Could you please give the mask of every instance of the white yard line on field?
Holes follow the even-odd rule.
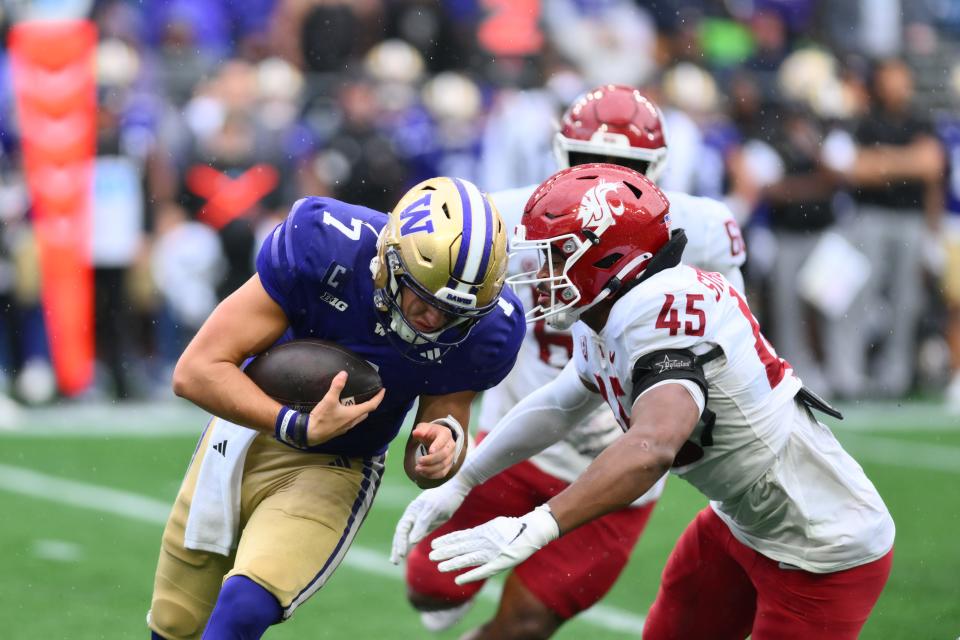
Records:
[[[65,435],[81,437],[102,437],[108,435],[120,435],[132,437],[181,437],[186,434],[199,434],[210,415],[186,401],[175,400],[162,402],[86,403],[64,403],[43,407],[21,409],[12,424],[0,429],[0,435],[32,437],[61,437]]]
[[[43,499],[84,509],[101,512],[156,525],[165,524],[171,504],[150,497],[102,486],[65,479],[25,468],[0,464],[0,490]],[[576,619],[604,629],[638,636],[645,617],[620,609],[600,604],[593,607]],[[387,577],[402,581],[403,573],[401,568],[390,563],[385,554],[355,544],[350,549],[342,564],[352,569]],[[381,490],[378,500],[383,499],[393,506],[404,506],[408,503],[407,492]],[[490,581],[480,594],[485,600],[496,603],[499,599],[502,584]]]
[[[185,435],[199,434],[210,415],[188,402],[176,399],[156,402],[91,403],[69,402],[38,408],[22,408],[13,424],[0,428],[0,436],[29,437],[102,437],[108,435],[121,435],[127,437],[179,437]],[[862,402],[845,404],[840,407],[847,418],[842,421],[824,419],[836,432],[960,432],[960,418],[948,415],[942,405],[925,402]]]
[[[960,417],[949,414],[943,404],[927,402],[870,401],[845,403],[839,407],[846,418],[841,422],[819,415],[820,419],[826,422],[837,431],[853,431],[874,433],[885,432],[960,432]]]
[[[846,433],[840,438],[845,448],[858,460],[884,464],[912,469],[921,469],[960,474],[960,447],[939,444],[912,442],[894,438],[861,433]]]

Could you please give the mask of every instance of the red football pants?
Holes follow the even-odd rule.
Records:
[[[514,569],[516,575],[537,599],[564,620],[592,606],[606,594],[619,576],[648,520],[655,503],[636,508],[628,508],[608,514],[574,530],[547,545]],[[473,489],[451,519],[414,547],[407,560],[407,584],[409,589],[423,595],[458,604],[473,598],[483,585],[483,581],[458,586],[453,579],[465,571],[442,573],[428,557],[432,540],[447,533],[476,526],[501,515],[519,517],[545,502],[567,487],[567,483],[543,472],[527,460],[497,475]]]
[[[835,640],[855,640],[884,587],[892,565],[893,551],[870,563],[833,573],[817,574],[793,568],[786,568],[738,541],[711,508],[706,507],[682,534],[666,564],[657,596],[644,627],[644,640],[682,640],[707,637],[713,640],[741,640],[750,635],[753,640],[810,640],[816,638]]]

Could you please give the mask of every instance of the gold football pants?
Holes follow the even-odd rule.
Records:
[[[238,545],[230,557],[184,548],[184,532],[203,457],[211,450],[210,438],[215,420],[207,427],[185,477],[164,530],[149,619],[150,628],[169,640],[199,639],[225,579],[236,574],[246,576],[273,594],[281,605],[284,619],[325,584],[342,560],[368,512],[382,477],[384,457],[360,458],[299,452],[265,435],[257,435],[245,457],[241,491],[240,533]]]

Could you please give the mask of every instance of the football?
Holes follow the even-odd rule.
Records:
[[[381,379],[376,369],[368,362],[348,349],[331,342],[314,339],[300,339],[278,345],[259,355],[250,362],[244,371],[265,393],[284,405],[301,412],[310,412],[327,392],[334,376],[340,371],[348,372],[348,379],[341,395],[341,404],[357,404],[371,399],[382,387]]]

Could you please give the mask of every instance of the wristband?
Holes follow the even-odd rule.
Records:
[[[292,447],[299,449],[307,449],[309,445],[307,441],[307,430],[309,419],[309,414],[296,411],[285,406],[282,406],[275,421],[275,426],[274,437],[279,441]]]
[[[455,464],[459,459],[467,440],[465,432],[458,420],[451,415],[446,417],[433,420],[432,422],[445,426],[451,431],[456,447],[454,457]]]

